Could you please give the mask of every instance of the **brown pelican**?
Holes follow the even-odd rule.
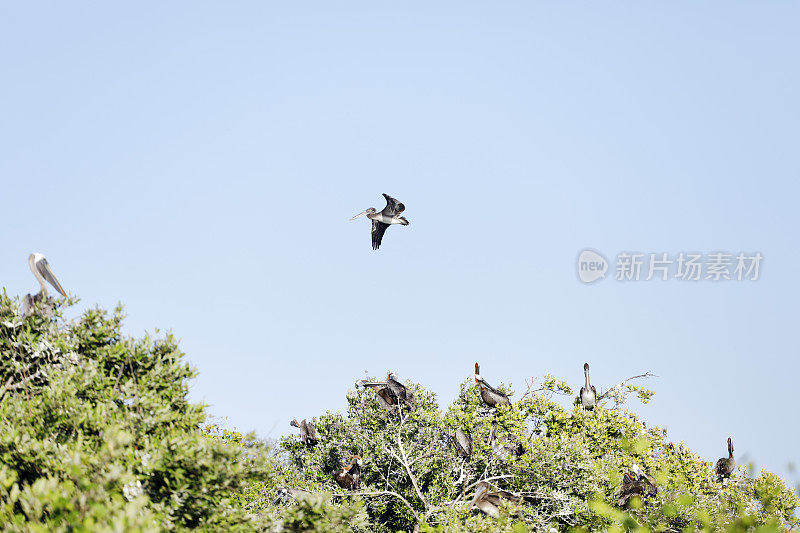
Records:
[[[585,382],[585,386],[580,389],[580,393],[579,395],[581,404],[585,410],[593,410],[596,404],[597,398],[596,388],[590,384],[589,373],[589,364],[585,362],[584,366]]]
[[[398,405],[402,403],[406,405],[412,412],[416,407],[416,401],[412,391],[406,387],[396,379],[396,374],[389,372],[386,382],[371,382],[363,379],[356,382],[356,386],[369,387],[376,391],[379,401],[384,409],[391,413],[396,411]]]
[[[409,225],[408,220],[399,214],[405,210],[404,204],[384,193],[383,195],[386,199],[387,205],[381,212],[377,212],[376,209],[371,207],[351,218],[353,220],[365,214],[372,222],[372,246],[373,250],[377,250],[381,244],[383,236],[386,230],[390,225],[394,224]]]
[[[500,514],[499,512],[501,499],[505,499],[513,503],[519,503],[522,499],[520,496],[504,490],[499,490],[494,492],[490,492],[490,484],[484,481],[476,485],[476,491],[471,501],[468,506],[468,510],[477,509],[494,518],[498,518]]]
[[[491,407],[496,407],[500,405],[510,405],[510,400],[504,393],[488,384],[481,376],[479,370],[479,365],[476,361],[475,366],[475,380],[478,384],[480,388],[480,394],[483,401]]]
[[[335,476],[335,480],[340,487],[346,489],[353,489],[358,488],[358,484],[362,465],[362,460],[360,456],[352,455],[349,464],[336,471]]]
[[[315,427],[304,419],[300,423],[295,419],[290,422],[291,426],[299,428],[301,441],[307,446],[312,447],[318,443],[317,433]]]
[[[458,428],[452,438],[458,455],[465,458],[470,457],[473,451],[473,442],[469,432],[465,431],[460,428]]]
[[[728,441],[728,458],[720,458],[717,462],[715,468],[715,472],[719,481],[730,477],[735,469],[735,460],[733,454],[734,449],[732,445],[732,440],[729,436]]]
[[[525,450],[521,444],[514,442],[508,438],[503,436],[499,437],[497,435],[498,424],[496,418],[492,422],[488,439],[488,443],[492,448],[496,456],[504,461],[506,461],[512,455],[520,456],[524,454]]]
[[[410,390],[396,379],[398,377],[393,372],[389,372],[387,376],[387,380],[386,384],[394,396],[400,401],[404,403],[413,411],[416,407],[416,401],[412,391]]]
[[[28,294],[24,297],[23,304],[23,309],[24,315],[28,316],[32,314],[35,305],[43,301],[50,306],[53,298],[48,298],[47,291],[46,282],[49,282],[55,290],[63,296],[67,298],[67,295],[54,275],[46,259],[42,253],[31,253],[28,260],[30,268],[40,285],[41,289],[36,295],[32,296]]]
[[[618,497],[617,504],[622,507],[626,506],[633,496],[638,496],[642,499],[645,495],[654,496],[657,494],[658,490],[657,484],[653,478],[645,473],[635,463],[632,467],[632,473],[624,472],[622,484]]]
[[[386,410],[389,415],[397,411],[397,402],[393,396],[393,395],[385,382],[371,382],[363,379],[356,381],[356,387],[368,387],[374,390],[379,404]]]
[[[468,511],[476,508],[488,515],[494,518],[498,518],[500,514],[498,505],[495,503],[489,500],[489,485],[483,481],[476,487],[476,491],[468,507]]]

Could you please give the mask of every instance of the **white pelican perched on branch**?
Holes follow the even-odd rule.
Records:
[[[381,212],[377,212],[376,209],[371,207],[351,218],[353,220],[365,214],[372,222],[372,244],[373,250],[377,250],[381,244],[383,236],[387,228],[393,224],[409,225],[409,221],[399,214],[405,210],[404,204],[384,193],[383,195],[386,199],[387,205]]]
[[[57,292],[66,298],[67,295],[54,275],[44,255],[40,253],[31,253],[28,260],[30,269],[40,284],[41,289],[36,295],[32,296],[28,294],[24,297],[23,304],[23,311],[26,316],[31,315],[35,304],[42,301],[49,305],[52,299],[48,298],[46,283],[50,283]]]

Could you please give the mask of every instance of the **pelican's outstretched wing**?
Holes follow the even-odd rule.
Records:
[[[390,217],[403,212],[405,208],[404,204],[384,193],[383,195],[386,199],[387,203],[386,207],[382,211],[383,214]]]
[[[372,244],[373,250],[377,250],[381,244],[383,236],[385,232],[389,225],[379,221],[372,219]]]
[[[46,259],[43,256],[39,261],[35,263],[36,268],[43,278],[47,280],[62,296],[66,297],[67,295],[56,278],[52,272]]]

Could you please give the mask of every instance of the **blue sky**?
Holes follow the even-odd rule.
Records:
[[[190,393],[233,427],[273,437],[292,431],[287,421],[344,407],[344,393],[360,376],[394,371],[435,391],[445,406],[478,360],[486,380],[512,382],[521,395],[524,379],[550,372],[580,387],[582,363],[591,362],[595,385],[606,388],[629,375],[652,371],[653,402],[632,408],[712,461],[725,454],[725,438],[733,436],[737,458],[787,475],[789,462],[798,461],[796,308],[800,284],[796,202],[800,163],[800,37],[795,30],[800,8],[792,3],[468,3],[250,3],[180,2],[121,5],[51,2],[0,6],[0,126],[3,244],[0,248],[0,281],[11,295],[37,289],[25,261],[32,250],[45,253],[65,289],[83,299],[77,308],[126,304],[128,333],[171,329],[200,373]],[[765,257],[758,282],[578,282],[574,260],[587,246],[613,258],[618,252],[759,251]],[[404,201],[410,226],[389,228],[380,251],[371,251],[368,221],[347,219],[368,206],[382,208],[384,191]]]

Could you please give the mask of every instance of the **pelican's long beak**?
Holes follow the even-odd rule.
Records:
[[[66,293],[50,269],[49,264],[45,261],[41,261],[38,266],[42,275],[63,297],[67,297]]]
[[[480,485],[477,489],[472,500],[469,505],[469,509],[474,508],[476,503],[481,500],[488,491],[488,488],[484,485]]]
[[[387,382],[372,382],[365,380],[360,380],[356,382],[356,386],[366,387],[379,386],[383,386],[387,385]]]
[[[367,210],[365,210],[360,213],[356,215],[350,219],[351,221],[361,216],[366,214],[367,212]]]

